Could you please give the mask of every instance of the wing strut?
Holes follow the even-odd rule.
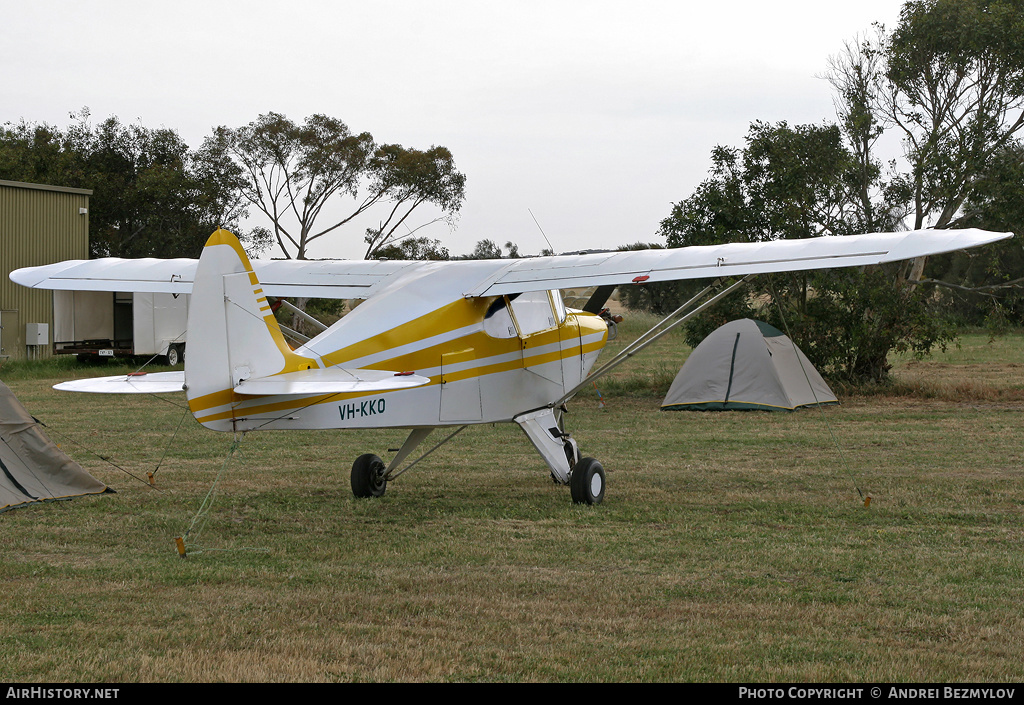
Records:
[[[558,407],[586,387],[590,386],[597,378],[601,377],[678,326],[701,312],[729,294],[753,277],[755,275],[747,275],[717,293],[702,303],[697,304],[722,283],[717,280],[663,319],[601,367],[595,371],[549,406]],[[692,307],[697,306],[688,311]]]
[[[617,287],[616,285],[605,285],[598,286],[582,310],[597,315],[600,313],[608,299]]]
[[[328,328],[328,326],[299,308],[295,306],[283,298],[278,298],[277,300],[285,309],[298,316],[322,332]],[[308,337],[305,341],[309,341]]]

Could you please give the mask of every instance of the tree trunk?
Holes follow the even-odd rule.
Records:
[[[307,330],[310,325],[297,314],[292,313],[292,329],[310,337],[315,336],[318,331],[311,332]],[[305,312],[309,297],[296,297],[294,300],[293,306]]]
[[[921,281],[923,278],[924,271],[927,260],[927,256],[922,256],[914,259],[910,272],[908,276],[908,280],[913,281]]]

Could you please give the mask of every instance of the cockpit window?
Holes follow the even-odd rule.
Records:
[[[561,293],[559,290],[552,290],[549,292],[557,321],[560,324],[566,320],[567,313]]]
[[[517,334],[516,329],[509,310],[506,297],[497,298],[489,307],[485,314],[483,327],[486,334],[494,338],[514,338]]]
[[[497,297],[494,302],[490,305],[484,316],[485,320],[490,318],[507,307],[507,306],[505,297]]]
[[[566,318],[566,310],[559,290],[518,293],[496,298],[489,306],[484,317],[484,332],[492,337],[498,338],[525,337],[541,331],[552,329],[561,324]]]
[[[511,304],[516,323],[518,324],[519,334],[524,337],[540,331],[556,327],[558,323],[552,308],[552,303],[547,291],[524,292]]]

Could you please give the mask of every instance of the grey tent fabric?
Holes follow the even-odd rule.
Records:
[[[0,382],[0,512],[38,502],[62,499],[91,494],[114,492],[86,471],[56,446],[43,432],[39,424],[26,410],[7,386]]]
[[[786,335],[764,322],[742,319],[727,323],[711,334],[695,348],[680,370],[662,404],[664,410],[731,410],[754,409],[791,411],[802,406],[838,404],[838,399],[805,356]]]

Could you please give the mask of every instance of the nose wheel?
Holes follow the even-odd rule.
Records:
[[[582,458],[572,469],[570,479],[570,490],[573,503],[593,505],[599,504],[603,499],[605,493],[606,477],[603,467],[595,458]]]

